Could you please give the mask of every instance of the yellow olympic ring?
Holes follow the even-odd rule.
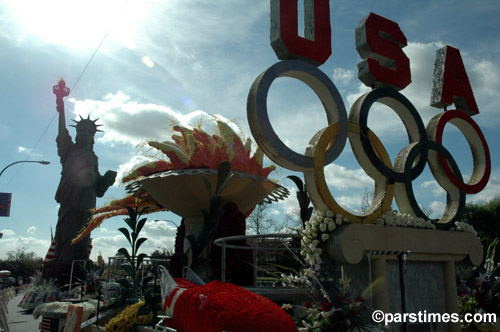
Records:
[[[339,134],[340,126],[338,122],[328,126],[319,133],[320,137],[316,144],[314,141],[305,153],[314,156],[314,169],[304,171],[305,182],[312,202],[317,209],[326,209],[331,211],[336,214],[340,214],[354,223],[374,223],[376,219],[384,213],[390,210],[394,195],[394,183],[390,183],[387,177],[378,171],[364,154],[356,152],[361,150],[360,128],[359,124],[352,122],[348,122],[348,138],[357,159],[360,164],[365,171],[375,182],[374,198],[368,210],[364,213],[360,215],[356,215],[346,210],[339,205],[333,197],[326,182],[324,171],[324,164],[325,152],[335,141]],[[386,167],[392,168],[390,158],[382,143],[374,133],[368,129],[368,137],[377,155]]]

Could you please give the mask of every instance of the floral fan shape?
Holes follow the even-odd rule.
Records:
[[[251,140],[247,139],[244,144],[241,139],[225,122],[217,121],[217,134],[210,135],[198,128],[191,129],[180,126],[173,126],[174,131],[179,133],[172,136],[173,142],[167,141],[163,142],[153,141],[146,142],[148,145],[158,150],[168,157],[169,161],[163,160],[156,160],[140,165],[123,177],[122,182],[129,183],[154,174],[172,170],[205,168],[216,169],[224,161],[230,161],[232,170],[258,175],[266,179],[270,172],[276,168],[272,165],[268,167],[263,167],[263,154],[259,147],[251,157]],[[112,201],[108,205],[95,209],[89,222],[73,240],[73,244],[79,241],[89,234],[106,219],[116,216],[127,214],[126,206],[143,208],[147,207],[146,213],[160,212],[168,210],[156,202],[144,189],[139,191],[124,198]]]

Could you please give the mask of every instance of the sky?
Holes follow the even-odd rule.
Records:
[[[60,177],[61,167],[56,148],[57,124],[55,97],[51,87],[63,77],[72,91],[65,101],[67,122],[80,116],[98,118],[104,132],[97,134],[94,150],[99,158],[99,170],[103,175],[108,169],[118,171],[118,177],[144,159],[143,142],[150,139],[170,140],[172,124],[194,125],[200,123],[207,130],[213,128],[213,115],[236,122],[245,137],[251,137],[246,114],[247,96],[253,81],[266,69],[279,61],[270,45],[270,1],[146,0],[52,0],[48,1],[0,0],[0,95],[2,120],[0,124],[1,168],[19,160],[48,160],[51,164],[22,163],[8,168],[0,179],[0,192],[12,193],[11,217],[0,217],[0,259],[5,258],[8,251],[25,248],[44,258],[50,243],[50,231],[56,227],[58,206],[54,198]],[[480,111],[473,119],[480,127],[489,145],[492,167],[489,183],[481,193],[467,196],[467,202],[483,202],[500,194],[498,91],[500,87],[500,42],[498,38],[500,6],[496,0],[478,2],[459,0],[404,2],[393,0],[337,0],[330,3],[332,35],[332,56],[318,68],[329,77],[340,92],[347,111],[358,97],[370,90],[358,80],[356,66],[361,60],[355,48],[354,30],[359,21],[372,12],[398,23],[409,43],[403,50],[410,60],[412,83],[401,91],[418,110],[425,124],[442,110],[430,106],[430,98],[435,52],[447,44],[459,49]],[[272,125],[281,139],[296,152],[302,153],[313,135],[327,125],[325,113],[319,99],[305,84],[290,78],[279,78],[271,87],[267,103]],[[326,179],[336,200],[352,211],[359,210],[364,192],[373,188],[373,183],[354,158],[351,149],[347,146],[339,158],[325,168]],[[379,107],[370,112],[369,125],[386,147],[393,161],[399,151],[409,143],[401,120],[392,111]],[[181,218],[171,213],[149,215],[143,235],[149,238],[141,248],[146,254],[158,249],[173,247],[176,226]],[[94,248],[90,258],[113,256],[120,247],[127,247],[127,241],[117,229],[125,226],[121,216],[105,222],[92,233]],[[420,205],[439,219],[446,203],[446,195],[427,168],[412,184]],[[472,174],[472,154],[466,139],[455,127],[448,125],[445,131],[444,144],[456,160],[465,178]],[[272,205],[268,212],[278,222],[297,209],[294,184],[285,176],[303,174],[279,168],[269,176],[292,191],[290,198]],[[125,195],[124,186],[117,181],[98,202],[98,206]],[[69,128],[71,136],[75,136],[74,128]],[[303,25],[299,18],[299,31]]]

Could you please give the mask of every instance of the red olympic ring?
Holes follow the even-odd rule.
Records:
[[[471,194],[477,193],[483,189],[488,182],[491,171],[491,160],[488,146],[483,134],[479,127],[474,120],[463,111],[455,110],[450,110],[435,116],[431,119],[427,127],[428,137],[441,145],[445,126],[448,122],[453,124],[461,131],[468,141],[473,157],[473,171],[470,180],[466,183],[457,177],[451,169],[444,156],[439,153],[439,163],[452,183],[466,193]],[[433,158],[432,165],[437,164]],[[430,164],[431,167],[431,160],[429,160]]]

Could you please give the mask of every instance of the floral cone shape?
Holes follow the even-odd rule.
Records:
[[[217,169],[222,162],[227,161],[231,162],[231,169],[238,172],[247,173],[261,178],[266,179],[269,173],[274,170],[275,166],[267,167],[262,167],[263,155],[259,148],[251,157],[250,140],[243,143],[239,136],[225,122],[217,121],[217,134],[210,135],[198,128],[191,129],[175,125],[173,129],[180,134],[171,136],[174,142],[167,142],[149,141],[147,144],[160,152],[170,160],[157,160],[146,163],[135,168],[122,179],[122,183],[129,183],[133,181],[140,181],[156,174],[168,171],[176,171],[194,169]],[[90,221],[73,240],[73,244],[79,241],[96,228],[106,219],[116,216],[128,214],[125,206],[148,207],[147,213],[166,211],[172,209],[166,207],[148,192],[143,190],[131,189],[132,194],[124,198],[113,201],[106,206],[95,209]],[[163,188],[163,191],[174,190],[176,188]],[[208,196],[204,190],[203,195]],[[141,201],[136,202],[137,198]]]

